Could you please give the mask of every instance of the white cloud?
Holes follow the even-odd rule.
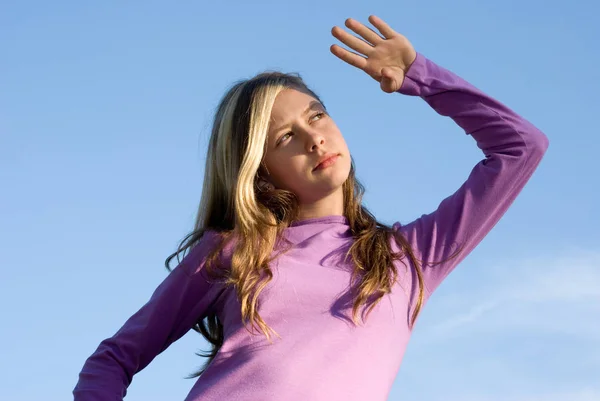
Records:
[[[520,262],[508,261],[476,270],[472,276],[454,279],[453,284],[434,296],[417,326],[403,370],[408,379],[398,390],[402,397],[416,400],[495,401],[600,401],[600,252],[574,250],[562,256],[547,255]],[[428,386],[432,377],[436,387]]]
[[[517,326],[538,330],[560,331],[566,334],[585,337],[600,342],[600,253],[585,252],[581,251],[577,254],[555,258],[538,258],[519,263],[510,263],[490,269],[490,278],[483,280],[487,284],[452,299],[453,311],[438,323],[425,328],[425,336],[432,340],[444,340],[453,335],[469,335],[471,330],[479,331],[487,329],[500,330],[512,330]],[[435,303],[444,303],[445,299],[437,299]]]
[[[574,392],[552,393],[546,393],[539,395],[533,395],[509,397],[500,397],[492,398],[483,396],[476,396],[465,398],[454,399],[454,401],[600,401],[600,391],[589,388]]]

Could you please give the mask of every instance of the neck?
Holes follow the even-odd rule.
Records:
[[[343,191],[341,187],[338,190],[322,198],[310,203],[301,203],[298,218],[299,220],[303,220],[336,215],[343,215],[344,213]]]

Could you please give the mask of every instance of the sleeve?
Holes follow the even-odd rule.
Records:
[[[421,262],[426,291],[430,295],[447,275],[475,248],[500,219],[526,184],[539,164],[549,145],[547,137],[530,123],[499,102],[486,95],[453,73],[437,65],[418,53],[417,57],[409,69],[399,92],[406,95],[422,97],[439,115],[451,117],[465,132],[473,137],[485,156],[473,169],[468,178],[456,192],[442,201],[434,212],[427,214],[404,226],[397,222],[393,227],[406,237],[413,248],[415,255]]]
[[[219,292],[218,285],[210,281],[203,267],[207,255],[215,244],[216,235],[207,232],[202,238],[185,256],[179,265],[172,270],[166,278],[155,290],[147,303],[127,320],[114,336],[102,341],[96,350],[86,361],[79,375],[79,380],[73,391],[75,401],[114,401],[123,399],[134,375],[142,370],[159,354],[190,330],[199,319],[207,316],[210,309]]]

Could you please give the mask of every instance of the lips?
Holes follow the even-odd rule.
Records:
[[[322,169],[327,167],[335,162],[335,161],[339,156],[338,154],[334,153],[328,153],[319,159],[319,161],[317,165],[313,170],[313,171]]]

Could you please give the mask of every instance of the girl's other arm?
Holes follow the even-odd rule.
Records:
[[[203,266],[205,258],[214,244],[213,238],[208,231],[197,245],[193,247],[180,263],[155,290],[150,299],[143,307],[128,319],[115,335],[101,342],[98,348],[86,361],[79,375],[79,380],[73,391],[75,401],[113,401],[123,399],[135,374],[143,369],[160,353],[190,330],[199,319],[205,317],[218,294],[218,287],[209,281]]]

